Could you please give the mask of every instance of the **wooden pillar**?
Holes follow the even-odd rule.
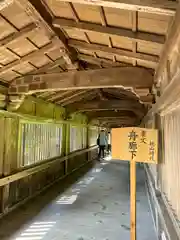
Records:
[[[65,143],[65,155],[67,156],[70,152],[70,125],[68,122],[65,126],[65,139],[64,137],[65,141],[64,139]],[[69,173],[68,172],[68,159],[66,159],[65,162],[65,174]]]
[[[18,119],[14,118],[11,118],[7,117],[6,119],[5,117],[4,128],[4,152],[3,171],[3,175],[6,176],[10,174],[13,171],[17,169],[17,160],[18,132]],[[2,211],[5,212],[7,211],[9,203],[9,184],[3,187],[2,200]]]

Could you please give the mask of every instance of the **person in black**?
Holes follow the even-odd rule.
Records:
[[[100,134],[99,135],[97,140],[97,144],[99,147],[99,152],[98,157],[100,160],[102,154],[103,159],[105,156],[105,149],[107,145],[107,138],[106,134],[104,130],[101,130]]]

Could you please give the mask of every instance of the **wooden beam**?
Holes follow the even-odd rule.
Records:
[[[64,59],[65,58],[61,57],[57,59],[53,62],[49,62],[51,63],[46,64],[38,69],[31,71],[33,72],[27,73],[30,74],[38,74],[48,72],[48,70],[50,70],[54,68],[59,66],[60,65],[66,64],[65,63]]]
[[[89,101],[89,97],[90,99],[95,97],[97,93],[97,90],[92,90],[94,91],[90,90],[90,91],[85,90],[88,92],[85,92],[79,96],[68,101],[65,102],[65,104],[64,102],[62,106],[66,106],[67,108],[70,104],[74,104],[76,102],[85,101]]]
[[[86,31],[95,32],[109,35],[110,36],[114,35],[117,36],[133,40],[139,41],[152,42],[160,44],[164,44],[165,40],[165,36],[150,33],[140,32],[134,32],[130,30],[122,28],[114,27],[103,26],[98,24],[86,22],[77,22],[73,20],[69,19],[59,18],[55,18],[52,23],[54,27],[60,28],[64,27],[69,28],[73,28],[83,32]]]
[[[32,166],[32,167],[28,169],[22,170],[14,174],[9,175],[11,176],[6,176],[2,178],[0,178],[0,187],[4,186],[16,181],[28,177],[26,176],[31,176],[31,175],[42,171],[49,168],[54,164],[56,163],[60,163],[68,160],[69,159],[77,156],[88,152],[93,150],[97,148],[97,146],[94,146],[87,149],[80,150],[69,154],[68,156],[60,157],[53,159],[49,161],[45,161],[45,162],[37,166]]]
[[[99,69],[83,71],[72,71],[60,73],[43,74],[31,75],[25,77],[17,78],[11,85],[9,89],[9,94],[32,94],[36,92],[43,91],[73,90],[80,89],[86,89],[109,88],[117,88],[123,86],[129,88],[133,87],[134,88],[148,88],[152,87],[153,81],[153,77],[147,70],[143,68],[133,67],[119,67],[115,68],[111,68]]]
[[[45,99],[48,101],[55,101],[57,99],[62,98],[69,94],[69,93],[73,93],[75,91],[58,91],[58,92],[53,94],[53,97],[52,95],[49,97]]]
[[[144,103],[152,103],[154,99],[154,96],[150,94],[144,96],[137,93],[139,95],[137,96],[138,95],[134,95],[136,94],[130,91],[126,91],[122,89],[117,89],[119,88],[114,89],[110,88],[112,89],[105,89],[104,91],[111,94],[112,95],[117,98],[123,99],[122,98],[123,96],[133,100],[134,98],[134,100],[138,100],[138,97],[139,97],[139,100],[143,102]],[[138,92],[138,89],[136,89],[136,92]]]
[[[123,57],[129,59],[141,60],[149,62],[156,63],[159,61],[159,57],[157,56],[147,54],[139,53],[134,53],[130,51],[117,48],[111,48],[104,45],[98,44],[89,44],[85,42],[77,40],[72,40],[71,38],[68,42],[69,46],[71,46],[78,49],[83,49],[92,51],[96,51],[105,53],[108,55],[114,56],[114,55]]]
[[[37,0],[16,0],[26,9],[28,9],[28,14],[30,13],[32,17],[40,25],[42,29],[44,29],[46,34],[53,35],[57,34],[59,41],[58,40],[59,45],[59,49],[60,47],[63,51],[64,52],[63,57],[69,68],[76,69],[78,68],[77,63],[75,63],[76,58],[76,54],[74,50],[70,48],[67,44],[66,38],[64,34],[61,30],[62,29],[56,29],[52,26],[51,22],[52,24],[53,15],[47,4],[43,1]]]
[[[0,51],[3,47],[7,47],[8,45],[9,44],[13,42],[13,41],[17,41],[21,39],[21,38],[25,38],[27,37],[34,32],[38,30],[39,32],[39,30],[36,25],[35,23],[32,23],[27,26],[23,28],[19,31],[13,33],[1,40],[0,41]]]
[[[143,105],[138,102],[134,101],[126,100],[106,100],[102,101],[93,101],[85,103],[75,103],[68,109],[72,112],[86,112],[93,111],[91,112],[110,110],[116,110],[131,111],[135,113],[136,115],[139,114],[144,114],[146,109],[145,108]]]
[[[135,117],[123,116],[117,116],[115,117],[97,117],[96,119],[100,121],[104,121],[108,122],[106,121],[111,122],[115,122],[121,120],[130,120],[134,121],[137,119]]]
[[[179,40],[180,34],[180,3],[179,1],[175,17],[173,21],[172,26],[170,27],[166,42],[163,48],[163,49],[162,53],[160,57],[160,61],[155,75],[155,82],[158,83],[160,79],[163,72],[164,71],[165,71],[167,61],[169,60],[169,56],[173,53],[172,52],[176,47],[179,52],[178,47],[179,49],[179,47],[177,43],[178,38]]]
[[[92,112],[88,112],[86,113],[88,117],[90,120],[99,118],[114,117],[112,118],[126,116],[132,117],[135,117],[136,115],[131,111],[125,110],[124,112],[123,110],[117,111],[113,110],[105,111],[107,110],[103,111],[102,110],[100,111]]]
[[[50,96],[52,96],[50,95],[54,93],[52,92],[41,92],[43,93],[39,93],[35,95],[39,98],[46,98]]]
[[[132,21],[132,30],[133,32],[137,32],[138,19],[138,15],[136,11],[134,11],[131,13]],[[132,42],[132,50],[135,54],[137,51],[137,42],[138,41],[134,40]],[[137,61],[135,60],[133,60],[133,66],[136,66],[137,65]]]
[[[0,70],[0,74],[6,73],[7,71],[11,70],[16,66],[23,63],[32,61],[33,58],[41,56],[41,55],[49,52],[57,48],[57,37],[54,37],[51,42],[44,46],[39,49],[36,50],[28,54],[23,57],[8,64],[2,68]],[[60,52],[59,53],[63,55],[63,54],[60,50],[61,49],[57,50],[58,51]]]
[[[101,88],[100,90],[99,88],[98,93],[98,95],[101,101],[102,100],[107,100],[107,99],[104,95]]]
[[[88,90],[84,90],[80,91],[75,91],[74,94],[70,93],[71,94],[56,102],[56,103],[61,105],[62,106],[66,105],[66,103],[67,105],[70,99],[70,102],[73,101],[74,97],[76,99],[80,97],[81,95],[85,95],[83,94],[88,92]]]
[[[82,54],[79,53],[78,55],[78,59],[82,60],[83,61],[89,62],[90,63],[95,64],[99,66],[100,65],[112,67],[127,66],[132,66],[131,64],[118,62],[114,62],[111,60],[103,58],[96,58],[90,55]]]
[[[107,7],[116,8],[124,10],[128,10],[135,11],[152,13],[165,15],[172,16],[174,15],[177,5],[177,2],[173,1],[163,0],[155,0],[157,1],[151,0],[142,0],[144,1],[138,0],[103,0],[99,1],[79,0],[71,0],[72,3],[78,3],[82,4],[100,6]],[[64,2],[69,2],[69,0],[58,0]]]

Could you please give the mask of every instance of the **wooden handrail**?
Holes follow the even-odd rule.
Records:
[[[24,178],[33,174],[41,171],[48,168],[53,164],[57,162],[62,162],[74,157],[90,151],[97,148],[97,146],[94,146],[87,149],[80,150],[63,157],[57,158],[41,164],[42,165],[35,166],[31,168],[17,172],[17,173],[4,177],[0,179],[0,187],[1,187],[8,184],[18,180]]]

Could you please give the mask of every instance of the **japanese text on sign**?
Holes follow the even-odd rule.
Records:
[[[134,130],[130,131],[132,132],[129,132],[128,138],[129,136],[129,151],[131,154],[131,159],[132,159],[136,156],[137,148],[137,144],[136,140],[138,136]]]
[[[138,128],[134,127],[135,128],[120,128],[112,129],[112,155],[113,159],[128,160],[134,160],[137,162],[157,163],[158,140],[158,134],[157,130],[153,129]]]

